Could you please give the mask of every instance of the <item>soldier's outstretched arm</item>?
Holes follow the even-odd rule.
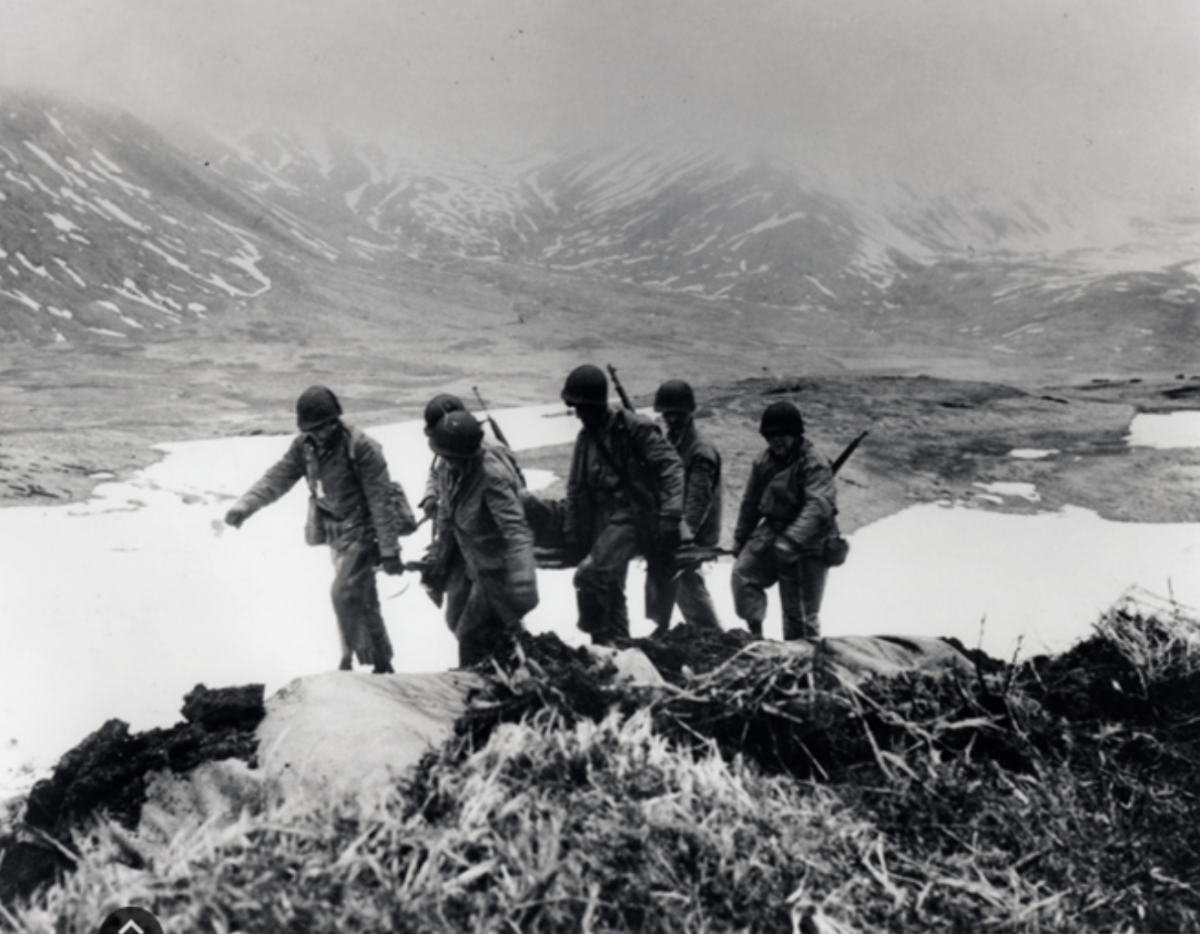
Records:
[[[243,522],[260,509],[276,501],[288,492],[305,474],[302,436],[297,436],[282,457],[230,508],[225,517],[226,524],[238,529]]]

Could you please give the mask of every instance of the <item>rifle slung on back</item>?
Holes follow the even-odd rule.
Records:
[[[631,412],[636,411],[629,396],[626,391],[617,374],[617,370],[612,364],[608,364],[607,369],[624,408]]]
[[[476,398],[484,415],[485,420],[491,428],[497,440],[506,447],[511,449],[511,445],[498,424],[491,415],[477,387],[473,386],[473,391]]]

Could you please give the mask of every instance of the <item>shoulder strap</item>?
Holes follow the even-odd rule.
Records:
[[[313,499],[322,510],[329,511],[329,507],[325,503],[319,494],[316,474],[318,465],[317,458],[317,453],[313,445],[306,440],[304,444],[305,472],[306,481]],[[355,453],[355,429],[343,423],[342,427],[352,471],[365,498],[365,491],[359,471]]]
[[[318,489],[318,483],[316,475],[317,465],[317,456],[315,451],[307,439],[302,441],[305,466],[305,478],[311,494],[314,500],[319,500]]]
[[[361,434],[358,429],[343,423],[343,427],[346,439],[348,452],[349,461],[357,477],[358,467],[356,453],[356,443],[358,439],[357,435]]]

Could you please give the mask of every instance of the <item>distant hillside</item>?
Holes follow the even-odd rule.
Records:
[[[252,303],[282,280],[299,287],[320,280],[325,264],[373,270],[399,292],[405,288],[400,265],[415,260],[441,265],[466,260],[546,271],[732,309],[763,307],[837,316],[886,340],[893,334],[977,352],[1063,358],[1085,353],[1102,365],[1187,367],[1195,358],[1200,300],[1200,227],[1195,218],[1146,218],[1104,193],[959,191],[923,194],[886,179],[851,186],[774,157],[644,148],[576,148],[500,165],[351,140],[257,129],[231,142],[173,129],[169,137],[130,118],[47,98],[8,95],[0,99],[0,333],[38,342],[141,336]]]
[[[776,157],[652,147],[574,149],[500,166],[452,159],[418,151],[385,153],[377,144],[356,144],[343,136],[317,139],[258,130],[239,140],[219,168],[281,206],[323,205],[331,223],[353,215],[415,255],[433,250],[575,271],[717,299],[802,307],[885,302],[906,261],[930,266],[949,259],[977,259],[1010,266],[1013,291],[1045,276],[1051,292],[1089,287],[1112,275],[1159,271],[1200,260],[1200,218],[1145,219],[1137,208],[1108,193],[1035,191],[1003,192],[974,187],[925,196],[902,184],[879,179],[849,187]]]
[[[163,330],[252,300],[270,288],[280,258],[297,255],[306,248],[304,231],[290,229],[203,164],[193,161],[148,126],[122,115],[101,113],[55,100],[7,97],[0,104],[0,332],[36,341],[90,340],[93,336],[131,336]]]

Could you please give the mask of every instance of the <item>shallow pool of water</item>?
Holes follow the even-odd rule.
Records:
[[[1177,448],[1200,447],[1200,411],[1183,411],[1163,414],[1143,413],[1136,415],[1132,421],[1127,442],[1132,447],[1149,447],[1165,449]]]

